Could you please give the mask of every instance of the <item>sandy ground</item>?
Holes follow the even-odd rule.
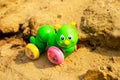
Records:
[[[104,12],[104,8],[109,9],[112,16],[117,18],[116,19],[112,18],[115,24],[116,25],[112,26],[114,24],[107,25],[107,27],[110,26],[115,27],[116,32],[112,34],[117,37],[116,41],[120,41],[119,34],[120,26],[119,24],[120,20],[118,16],[115,15],[119,15],[120,11],[119,6],[120,1],[118,0],[105,0],[101,1],[93,0],[44,0],[0,0],[0,80],[120,80],[120,53],[119,49],[120,47],[116,44],[117,49],[105,48],[97,45],[93,50],[91,46],[87,46],[84,44],[89,44],[85,42],[83,43],[81,42],[78,50],[67,57],[63,63],[59,65],[52,65],[47,58],[46,53],[42,55],[41,55],[39,59],[33,61],[28,59],[25,55],[24,51],[26,43],[29,40],[25,40],[30,36],[28,35],[35,35],[35,31],[38,29],[39,25],[45,24],[49,24],[53,25],[57,23],[61,24],[66,23],[70,23],[71,21],[75,21],[79,27],[81,23],[81,18],[84,14],[85,9],[89,7],[90,6],[94,9],[99,13],[104,14],[101,12]],[[85,34],[78,30],[80,40],[86,37],[86,34]],[[109,18],[110,17],[108,17],[104,19],[104,16],[101,17],[105,20]],[[113,14],[116,9],[118,13]],[[86,18],[94,17],[94,15],[89,17],[85,16]],[[102,24],[103,23],[100,17],[101,22],[97,22]],[[89,24],[89,23],[86,25],[93,25],[94,23]],[[87,15],[92,15],[88,13]],[[32,17],[33,21],[31,19]],[[30,31],[31,33],[28,32]]]
[[[113,77],[109,80],[117,80],[120,78],[120,61],[120,52],[116,51],[108,50],[101,48],[98,47],[96,50],[92,51],[91,50],[90,48],[87,48],[83,46],[78,49],[77,52],[72,53],[69,57],[67,57],[63,63],[59,65],[54,65],[49,62],[47,58],[46,54],[41,55],[39,59],[34,61],[29,60],[25,55],[24,50],[24,48],[22,47],[24,43],[20,42],[22,41],[18,39],[10,39],[12,40],[8,42],[2,41],[1,44],[6,43],[5,45],[1,45],[1,54],[0,61],[1,59],[0,66],[0,74],[1,80],[102,80],[100,79],[100,75],[97,76],[97,79],[91,78],[95,76],[91,76],[91,73],[88,74],[88,79],[83,79],[83,77],[88,70],[92,70],[94,75],[94,74],[97,75],[98,72],[94,73],[95,71],[99,71],[102,72],[102,76],[104,74],[103,78],[106,77],[108,75]],[[101,79],[103,80],[105,79]],[[108,80],[110,79],[106,79]],[[20,44],[21,43],[23,44]]]

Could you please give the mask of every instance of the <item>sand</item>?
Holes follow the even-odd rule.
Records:
[[[118,0],[105,0],[101,1],[95,0],[0,0],[0,80],[120,80],[120,37],[119,33],[120,29],[120,16],[119,18],[120,10],[120,1]],[[47,57],[46,52],[40,56],[40,58],[36,60],[31,60],[26,57],[24,50],[26,45],[29,41],[28,39],[30,35],[36,35],[36,32],[39,27],[40,26],[44,24],[49,24],[53,26],[57,23],[62,24],[66,23],[68,24],[74,20],[77,24],[75,28],[76,28],[79,35],[79,40],[78,44],[79,46],[78,50],[67,57],[62,64],[58,65],[55,65],[50,62],[49,61]]]

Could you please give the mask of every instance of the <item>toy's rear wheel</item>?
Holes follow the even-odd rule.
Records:
[[[25,53],[27,57],[33,60],[36,59],[38,59],[40,55],[40,54],[38,49],[34,44],[30,43],[26,45]]]
[[[54,46],[53,46],[49,48],[47,52],[48,60],[49,58],[50,62],[52,62],[54,64],[61,64],[64,60],[64,56],[62,51],[58,48]]]

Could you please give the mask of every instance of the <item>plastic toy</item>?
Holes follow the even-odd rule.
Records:
[[[51,63],[52,62],[54,64],[60,64],[64,61],[64,57],[65,58],[76,49],[76,44],[78,40],[78,35],[74,28],[72,27],[76,24],[73,22],[69,25],[70,24],[65,24],[61,25],[61,26],[57,24],[54,28],[52,26],[48,25],[44,25],[39,28],[37,32],[37,35],[35,37],[33,36],[30,37],[30,43],[26,45],[26,49],[25,50],[26,56],[33,60],[39,58],[40,54],[45,53],[43,52],[47,51],[47,56]]]

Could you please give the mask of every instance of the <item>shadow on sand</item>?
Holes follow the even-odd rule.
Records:
[[[38,68],[42,69],[47,68],[54,67],[55,65],[50,62],[49,61],[47,57],[46,53],[45,53],[39,56],[41,57],[35,60],[31,60],[25,55],[25,51],[23,50],[21,51],[19,51],[17,57],[16,55],[16,59],[14,60],[16,64],[23,64],[31,62]]]

